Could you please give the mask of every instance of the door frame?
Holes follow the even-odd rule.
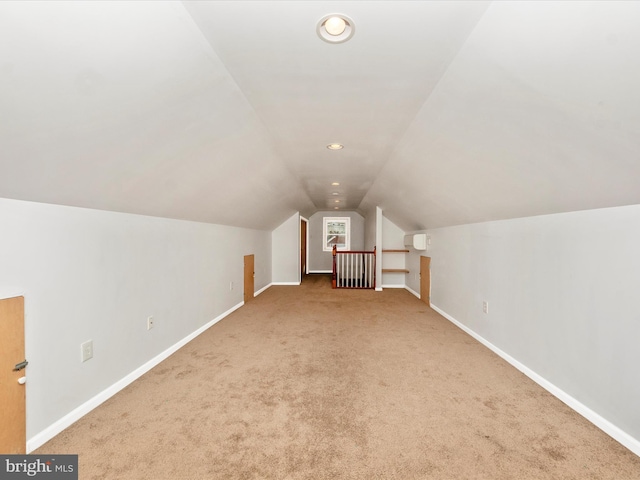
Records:
[[[306,271],[302,272],[302,267],[300,264],[298,269],[299,273],[299,282],[301,282],[303,273],[308,274],[309,270],[309,220],[306,218],[300,215],[299,238],[299,252],[302,252],[303,242],[304,240],[305,252],[305,270]],[[306,227],[304,239],[303,238],[301,230],[303,221],[305,223]],[[301,261],[301,254],[300,256],[300,263]]]

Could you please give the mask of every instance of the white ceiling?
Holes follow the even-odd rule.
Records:
[[[250,227],[272,229],[297,210],[307,215],[339,205],[341,209],[367,211],[377,205],[404,230],[577,210],[640,203],[640,2],[320,1],[235,1],[203,2],[0,2],[0,197],[12,198]],[[333,45],[320,40],[314,31],[319,18],[339,11],[353,18],[357,32],[349,42]],[[335,141],[346,145],[342,151],[329,151],[324,146]]]

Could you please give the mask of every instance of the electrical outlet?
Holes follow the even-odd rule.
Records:
[[[230,281],[230,285],[229,287],[230,291],[232,291],[234,287],[234,282],[232,281]]]
[[[92,340],[89,340],[81,344],[81,362],[85,362],[93,357],[93,344]]]
[[[489,305],[487,301],[483,301],[483,307],[482,305],[483,311],[483,313],[488,314],[489,312]]]
[[[149,316],[147,319],[147,330],[149,330],[153,328],[154,326],[154,318],[153,316]]]

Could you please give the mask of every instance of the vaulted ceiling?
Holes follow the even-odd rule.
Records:
[[[264,229],[272,229],[297,210],[307,215],[326,209],[369,211],[377,205],[405,231],[482,221],[640,203],[640,2],[322,1],[234,1],[198,2],[0,2],[0,197],[28,200]],[[330,44],[317,37],[316,24],[325,14],[346,13],[355,22],[355,35],[346,43]],[[342,151],[327,150],[329,143],[344,144]]]

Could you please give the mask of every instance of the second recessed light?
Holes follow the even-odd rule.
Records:
[[[329,43],[342,43],[350,39],[355,34],[355,25],[352,19],[345,15],[341,14],[330,14],[321,18],[317,25],[316,30],[319,37],[323,40]]]
[[[327,144],[327,148],[331,150],[340,150],[344,148],[344,147],[342,144],[334,143],[328,145]]]

